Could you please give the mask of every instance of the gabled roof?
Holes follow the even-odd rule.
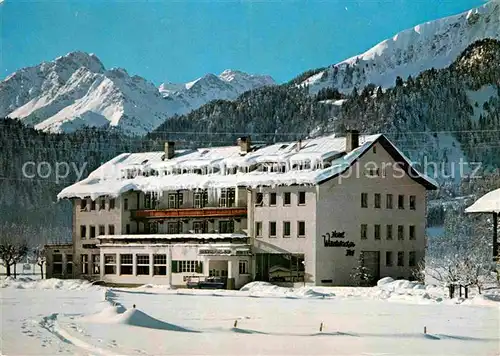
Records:
[[[389,154],[396,163],[405,171],[408,176],[416,182],[424,186],[428,190],[436,190],[439,184],[433,179],[418,171],[414,168],[410,159],[401,151],[384,135],[380,135],[377,139],[369,143],[367,147],[356,155],[356,156],[344,170],[317,183],[323,183],[340,175],[347,171],[352,165],[362,158],[365,153],[368,152],[375,143],[379,143]]]
[[[206,148],[177,151],[173,159],[163,160],[164,152],[124,153],[107,162],[90,174],[87,178],[64,189],[58,194],[58,198],[90,197],[94,199],[100,196],[117,196],[129,190],[158,192],[171,190],[190,189],[215,189],[239,186],[253,188],[261,186],[296,185],[316,185],[333,178],[344,172],[370,149],[375,142],[380,142],[396,161],[410,173],[413,179],[428,189],[435,189],[437,185],[434,180],[416,171],[411,165],[411,161],[383,135],[360,136],[360,147],[346,154],[346,138],[332,135],[301,141],[301,148],[297,151],[298,142],[284,142],[263,147],[242,156],[238,146]],[[316,169],[295,170],[289,169],[285,173],[252,171],[246,173],[224,174],[225,168],[236,167],[247,167],[257,164],[283,164],[289,168],[302,162],[307,162]],[[206,174],[189,173],[152,176],[138,176],[128,179],[123,177],[123,170],[136,168],[138,170],[153,169],[161,171],[173,172],[177,169],[186,170],[215,166],[222,169]],[[324,160],[330,160],[328,168],[323,166]]]
[[[487,193],[483,196],[465,210],[466,213],[500,213],[500,188]]]

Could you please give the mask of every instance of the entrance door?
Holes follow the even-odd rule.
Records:
[[[372,276],[372,282],[374,282],[380,279],[380,252],[378,251],[362,251],[362,260],[363,266],[367,268],[368,269],[368,273]]]

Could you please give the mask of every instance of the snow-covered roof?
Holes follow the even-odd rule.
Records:
[[[487,212],[494,213],[492,212],[500,213],[500,188],[487,193],[483,196],[465,210],[468,213],[489,213]]]
[[[117,196],[129,190],[158,192],[183,189],[214,189],[239,186],[253,188],[261,186],[296,185],[316,185],[345,171],[376,141],[383,137],[385,142],[393,148],[393,152],[411,166],[410,161],[382,135],[360,136],[360,147],[346,154],[346,138],[332,135],[300,141],[300,149],[297,149],[298,142],[289,142],[272,144],[242,155],[239,146],[219,147],[177,151],[172,159],[164,160],[164,152],[124,153],[112,159],[91,173],[87,178],[64,189],[58,194],[58,198],[88,197],[95,199],[100,196]],[[259,164],[286,165],[285,171],[278,170],[264,172],[259,170],[228,172],[226,168],[237,167],[243,168]],[[144,171],[155,169],[157,174],[127,176],[124,172],[129,169]],[[419,173],[420,178],[430,185],[435,186],[435,181]],[[208,168],[207,172],[200,174],[193,169]],[[309,163],[306,167],[295,169],[294,165]],[[176,168],[183,173],[175,172]]]
[[[236,233],[205,233],[201,234],[144,234],[122,235],[104,235],[98,236],[98,239],[102,241],[103,240],[174,240],[189,239],[193,240],[197,239],[202,240],[221,239],[245,239],[248,237],[246,234]]]

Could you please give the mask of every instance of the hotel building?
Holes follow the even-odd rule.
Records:
[[[260,146],[252,145],[250,138],[240,138],[235,146],[176,151],[174,142],[166,142],[164,152],[121,154],[98,168],[85,179],[66,188],[57,197],[61,199],[71,199],[73,206],[73,229],[72,244],[47,247],[47,273],[49,277],[89,278],[115,284],[168,284],[181,287],[191,280],[202,280],[210,276],[222,277],[230,288],[238,288],[253,280],[259,280],[290,284],[331,285],[353,285],[353,270],[360,265],[366,267],[374,281],[380,277],[408,278],[425,254],[426,190],[436,189],[436,182],[413,169],[408,159],[383,135],[361,136],[355,131],[349,131],[346,137],[327,136],[300,141]]]

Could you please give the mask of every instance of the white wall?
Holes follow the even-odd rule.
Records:
[[[318,222],[316,234],[316,258],[317,284],[321,284],[321,280],[332,279],[335,285],[348,285],[352,283],[350,276],[352,270],[358,263],[361,251],[380,251],[380,277],[388,276],[410,278],[412,270],[408,265],[409,251],[417,251],[417,260],[423,258],[425,254],[425,235],[426,189],[406,175],[402,178],[394,178],[394,171],[390,168],[385,169],[385,177],[366,177],[364,168],[367,162],[375,162],[380,165],[384,162],[393,162],[391,157],[378,142],[375,146],[377,154],[372,150],[366,153],[352,168],[353,175],[346,179],[339,177],[320,185],[319,197],[316,210]],[[356,243],[354,256],[346,256],[346,248],[334,247],[324,247],[323,235],[334,230],[345,233],[345,238],[336,240],[347,240]],[[393,251],[393,267],[385,267],[385,251]],[[405,251],[405,267],[397,267],[397,251]],[[405,225],[405,236],[403,241],[398,240],[397,231],[397,225]],[[381,224],[381,240],[374,240],[374,224]],[[386,240],[386,224],[393,224],[393,240]],[[361,192],[368,193],[368,208],[361,208]],[[381,193],[381,209],[374,208],[374,193]],[[361,224],[368,224],[368,236],[366,240],[361,240]],[[393,209],[386,209],[386,194],[393,194]],[[405,195],[405,210],[398,209],[398,194]],[[416,210],[409,210],[409,195],[416,195]],[[416,240],[409,240],[409,225],[416,225]],[[356,172],[360,172],[357,179]]]

